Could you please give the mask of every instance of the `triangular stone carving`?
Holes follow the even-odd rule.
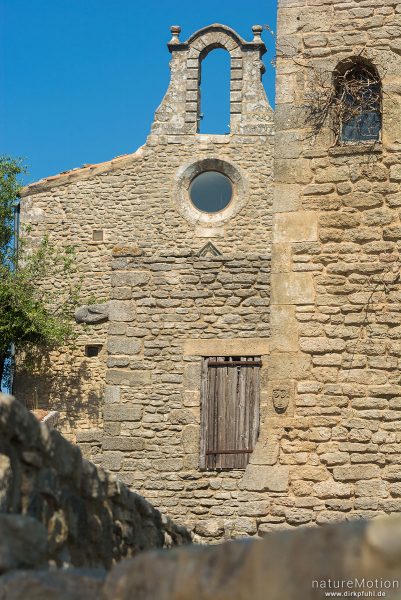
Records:
[[[209,241],[199,252],[198,256],[200,257],[204,257],[208,255],[216,256],[220,256],[223,254]]]

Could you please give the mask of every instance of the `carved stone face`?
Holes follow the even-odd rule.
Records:
[[[287,409],[289,404],[289,400],[290,390],[288,386],[282,385],[284,386],[276,387],[274,388],[272,394],[273,404],[276,412],[280,414],[284,413]]]

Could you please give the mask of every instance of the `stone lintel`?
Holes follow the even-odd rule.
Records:
[[[269,343],[268,339],[262,338],[247,338],[225,339],[213,339],[191,339],[184,341],[183,352],[184,356],[217,356],[248,355],[252,356],[257,355],[269,355]]]

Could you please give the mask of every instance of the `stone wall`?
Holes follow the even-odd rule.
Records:
[[[111,301],[103,430],[78,432],[77,438],[85,452],[119,475],[126,483],[145,495],[159,507],[175,517],[185,514],[185,522],[201,535],[209,536],[238,534],[255,533],[258,507],[249,503],[250,495],[240,490],[244,471],[199,472],[201,357],[205,355],[249,354],[262,356],[261,376],[263,389],[267,370],[269,325],[268,310],[268,281],[270,269],[270,256],[246,253],[204,257],[189,251],[150,256],[146,253],[130,255],[127,248],[123,257],[120,250],[112,263],[112,298],[125,298]],[[261,418],[263,422],[267,412],[266,391],[261,392]]]
[[[56,431],[41,423],[16,400],[10,396],[0,395],[0,512],[9,515],[23,515],[26,520],[15,521],[3,519],[0,524],[2,534],[15,538],[15,544],[8,547],[7,554],[0,552],[0,572],[17,566],[23,567],[45,564],[50,560],[58,566],[67,565],[109,568],[115,561],[143,550],[190,542],[190,536],[184,528],[174,524],[160,513],[142,497],[132,492],[112,475],[84,460],[78,447],[69,443]],[[13,553],[23,559],[13,559]],[[33,539],[28,543],[24,536]]]
[[[113,567],[109,573],[99,570],[78,569],[40,570],[34,568],[12,571],[0,576],[0,600],[44,600],[95,600],[99,598],[106,600],[190,600],[194,597],[198,600],[284,600],[322,600],[327,597],[380,598],[401,600],[401,573],[400,550],[401,528],[400,517],[375,520],[371,523],[360,520],[352,523],[330,525],[312,530],[303,528],[289,532],[275,532],[262,541],[242,540],[209,547],[195,545],[182,548],[142,553],[133,559],[125,560]],[[9,531],[5,531],[0,517],[0,557],[7,541],[14,545]]]
[[[84,302],[103,301],[108,305],[109,322],[77,327],[77,347],[54,352],[45,358],[44,372],[17,375],[16,392],[22,401],[35,395],[44,406],[61,412],[61,430],[79,443],[86,457],[116,473],[133,488],[146,494],[159,508],[183,519],[207,540],[256,533],[258,517],[266,513],[268,502],[252,503],[252,495],[242,489],[243,471],[199,473],[200,358],[210,355],[259,355],[262,359],[261,422],[271,409],[267,406],[266,371],[268,367],[271,214],[273,155],[273,115],[261,82],[263,46],[260,27],[253,27],[253,40],[248,43],[227,27],[214,25],[196,33],[186,42],[180,42],[176,28],[169,46],[171,54],[171,84],[157,112],[148,141],[134,154],[49,178],[23,190],[20,222],[31,225],[31,237],[40,238],[46,231],[55,244],[76,246],[78,272],[84,276]],[[231,56],[230,133],[226,135],[197,134],[200,111],[198,91],[202,59],[215,47],[224,48]],[[188,187],[195,174],[204,170],[219,169],[231,179],[234,197],[226,209],[214,214],[202,213],[189,201]],[[102,344],[101,354],[93,358],[83,356],[86,344]],[[103,242],[92,241],[93,230],[103,230]],[[255,460],[267,462],[258,448]],[[272,466],[277,458],[270,454],[267,464]]]
[[[400,105],[401,63],[399,51],[399,34],[401,30],[401,7],[397,0],[308,2],[301,0],[282,0],[279,4],[275,168],[274,222],[273,226],[271,382],[291,381],[296,392],[294,418],[282,420],[280,461],[290,465],[290,490],[285,502],[275,504],[274,513],[281,518],[291,516],[290,523],[316,523],[395,512],[401,509],[399,464],[401,451],[400,400],[400,324],[399,283],[390,285],[399,269],[400,206],[399,195],[401,152]],[[314,139],[306,119],[316,85],[314,72],[332,73],[342,59],[362,54],[378,68],[383,84],[383,129],[381,143],[337,146],[328,125]],[[275,315],[286,315],[280,322]]]
[[[120,474],[127,484],[143,491],[161,509],[183,517],[199,536],[208,540],[266,533],[274,529],[396,512],[401,509],[400,343],[399,272],[401,129],[399,115],[401,102],[400,11],[399,0],[283,0],[279,1],[276,134],[273,147],[273,119],[260,80],[264,48],[258,26],[250,43],[228,28],[214,24],[181,43],[178,28],[173,29],[170,87],[156,114],[147,144],[133,155],[66,173],[29,186],[22,195],[22,222],[31,224],[33,238],[49,231],[55,243],[77,245],[79,272],[85,275],[86,291],[107,302],[109,322],[79,329],[78,348],[51,354],[47,376],[18,378],[16,387],[28,396],[41,389],[46,407],[61,411],[64,430],[78,440],[86,456]],[[204,472],[198,468],[201,357],[214,356],[260,356],[262,360],[260,434],[247,470]],[[328,125],[313,137],[307,117],[316,89],[315,73],[331,74],[342,59],[362,55],[376,66],[383,81],[383,132],[377,144],[338,145]],[[231,55],[231,131],[229,135],[199,135],[199,77],[202,59],[215,47],[224,47]],[[187,191],[196,173],[216,168],[231,178],[235,197],[228,207],[215,215],[195,210]],[[84,358],[84,344],[100,343],[103,348],[98,358]],[[92,242],[92,232],[102,228],[104,241]]]

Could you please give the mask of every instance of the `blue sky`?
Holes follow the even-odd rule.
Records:
[[[23,157],[29,169],[27,183],[87,163],[101,162],[122,154],[132,152],[146,140],[155,111],[166,91],[169,79],[169,54],[166,45],[170,38],[170,25],[177,24],[182,27],[181,39],[185,40],[196,30],[213,22],[220,22],[230,26],[246,39],[252,39],[251,25],[267,24],[275,31],[276,13],[276,0],[204,0],[197,2],[156,0],[149,2],[132,0],[0,0],[0,153]],[[215,51],[206,58],[202,75],[202,93],[205,131],[222,133],[227,122],[225,97],[228,86],[228,68],[224,51]],[[274,38],[266,31],[264,38],[269,50],[264,59],[267,69],[264,82],[270,101],[274,101],[274,73],[270,63],[273,57]]]

